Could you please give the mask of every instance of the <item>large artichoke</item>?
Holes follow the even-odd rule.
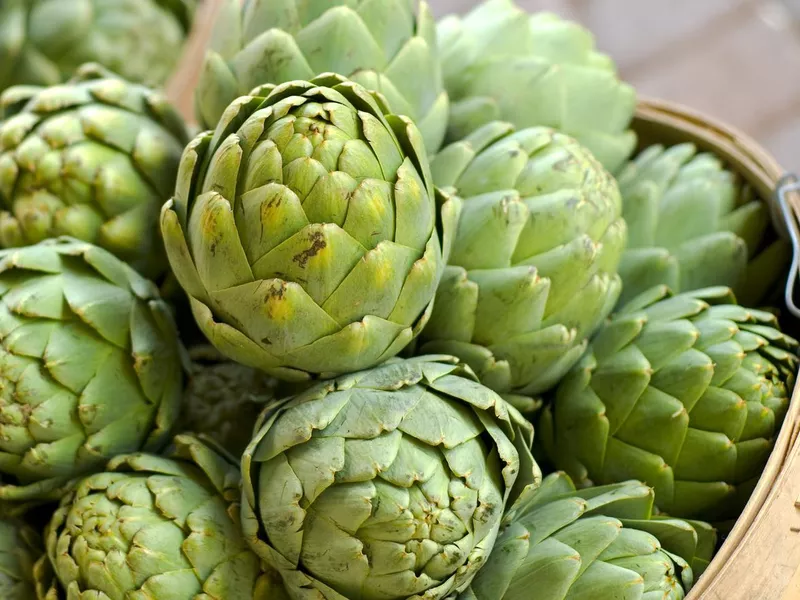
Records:
[[[576,24],[547,13],[529,14],[515,5],[513,0],[486,0],[463,18],[452,16],[442,20],[437,28],[445,86],[452,101],[448,138],[453,141],[461,139],[481,125],[493,120],[506,120],[518,127],[546,126],[555,128],[574,137],[591,150],[602,164],[614,174],[633,151],[636,137],[628,128],[634,114],[636,99],[634,88],[618,80],[615,65],[609,57],[595,51],[592,34]]]
[[[725,169],[719,158],[709,153],[698,154],[694,144],[681,144],[668,148],[658,145],[648,147],[619,173],[618,180],[623,198],[623,214],[629,229],[629,244],[620,264],[620,274],[623,280],[623,302],[658,284],[668,285],[674,293],[718,285],[733,287],[738,299],[745,305],[759,304],[785,274],[790,255],[789,243],[767,235],[770,224],[770,213],[766,203],[755,197],[752,189],[742,183],[734,173]]]
[[[630,600],[681,600],[690,589],[697,574],[692,569],[693,564],[702,569],[714,551],[716,534],[707,524],[653,517],[653,489],[635,481],[577,491],[568,477],[561,473],[554,473],[546,478],[540,487],[527,490],[506,516],[503,529],[487,562],[474,579],[470,589],[460,596],[460,600],[575,600],[621,599]]]
[[[67,239],[48,241],[21,249],[0,251],[0,500],[19,501],[56,496],[71,479],[103,468],[106,461],[118,454],[143,449],[161,449],[179,412],[182,390],[180,347],[169,309],[159,297],[154,286],[106,251],[82,242]]]
[[[529,451],[532,427],[498,395],[479,384],[470,369],[450,357],[429,356],[404,361],[396,359],[374,369],[320,384],[263,416],[262,426],[243,457],[243,530],[256,552],[282,574],[290,597],[334,600],[445,599],[466,588],[492,550],[504,509],[525,486],[540,477]]]
[[[18,87],[6,91],[0,99],[5,121],[0,122],[0,202],[5,210],[0,215],[0,244],[4,247],[22,246],[60,235],[69,235],[104,247],[146,275],[157,275],[166,268],[163,245],[157,233],[158,211],[173,189],[182,150],[188,138],[183,122],[163,96],[144,87],[126,82],[95,65],[85,65],[69,83],[48,88]]]
[[[735,516],[747,500],[769,456],[787,408],[798,365],[797,342],[780,331],[773,314],[737,306],[729,288],[710,288],[669,297],[666,287],[652,288],[629,303],[596,335],[590,351],[558,387],[552,406],[544,410],[537,432],[551,460],[581,484],[604,484],[635,478],[655,487],[657,508],[675,516],[721,520]]]
[[[240,477],[236,464],[220,450],[192,436],[177,436],[169,458],[147,454],[122,455],[112,460],[105,471],[84,479],[74,491],[65,497],[52,519],[46,534],[47,555],[57,577],[50,582],[48,600],[72,599],[123,600],[280,600],[285,594],[279,581],[264,571],[260,560],[248,547],[239,528]]]
[[[423,334],[423,351],[456,355],[471,365],[485,385],[499,391],[533,395],[552,387],[582,355],[587,339],[613,307],[621,291],[616,269],[626,240],[618,185],[589,152],[568,136],[540,127],[514,132],[511,125],[495,122],[481,128],[464,140],[445,148],[432,162],[435,184],[453,188],[463,199],[463,210],[450,259],[437,294],[433,315]]]
[[[33,568],[35,563],[43,553],[39,536],[29,527],[18,520],[6,519],[0,519],[0,597],[4,600],[36,600]]]
[[[189,297],[198,324],[210,341],[227,357],[285,379],[304,379],[314,374],[350,372],[376,365],[401,351],[426,324],[458,217],[458,201],[444,200],[439,211],[420,134],[410,119],[385,114],[381,99],[357,84],[329,74],[310,82],[295,82],[255,91],[259,95],[240,98],[229,107],[215,132],[202,133],[185,150],[175,196],[162,210],[162,230],[172,268]]]
[[[159,85],[165,81],[177,63],[198,0],[1,0],[0,5],[0,89],[19,84],[50,86],[63,82],[84,62],[98,62],[131,80],[151,85]]]
[[[200,346],[190,349],[192,366],[185,392],[182,411],[177,425],[178,429],[207,435],[214,439],[233,455],[240,456],[252,438],[253,430],[259,416],[269,402],[274,401],[280,392],[279,381],[256,369],[227,360],[215,350],[206,346]]]
[[[207,129],[214,127],[231,101],[262,84],[279,84],[294,80],[309,80],[325,72],[340,73],[372,90],[381,92],[388,101],[392,113],[409,116],[419,127],[428,151],[433,153],[441,146],[447,123],[449,102],[444,89],[437,51],[435,23],[426,3],[409,0],[225,0],[216,27],[195,96],[198,118]]]

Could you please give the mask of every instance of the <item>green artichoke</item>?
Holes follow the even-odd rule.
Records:
[[[486,0],[463,18],[453,16],[443,19],[437,28],[445,87],[452,101],[451,115],[447,137],[452,141],[461,139],[481,125],[493,120],[509,121],[519,128],[547,125],[570,135],[586,146],[609,171],[615,173],[634,151],[636,136],[629,128],[636,106],[636,94],[631,86],[619,80],[613,60],[595,50],[592,34],[576,24],[547,13],[529,14],[515,5],[513,0]]]
[[[484,384],[502,393],[537,394],[555,385],[582,355],[588,338],[615,305],[622,285],[615,271],[625,244],[625,224],[621,217],[621,201],[616,182],[583,147],[565,135],[541,127],[515,131],[509,124],[495,122],[480,129],[465,139],[446,148],[432,162],[435,184],[452,188],[463,198],[463,209],[450,259],[439,287],[431,320],[422,334],[422,352],[453,354],[470,364]]]
[[[789,242],[769,237],[770,213],[767,204],[756,197],[752,189],[742,183],[734,173],[725,169],[719,158],[709,153],[698,153],[694,144],[680,144],[667,149],[660,145],[649,146],[617,175],[623,199],[623,214],[629,229],[629,245],[622,259],[619,271],[623,281],[623,303],[656,285],[665,284],[675,293],[720,285],[733,287],[738,298],[745,305],[758,305],[786,273],[790,257]]]
[[[311,81],[268,86],[232,103],[215,132],[202,133],[185,150],[174,198],[163,207],[161,225],[169,259],[177,278],[189,296],[198,325],[216,348],[233,360],[286,380],[303,380],[313,375],[349,372],[371,367],[397,354],[417,335],[428,319],[458,217],[458,200],[441,197],[438,206],[419,132],[409,119],[387,114],[379,96],[339,76],[327,75]]]
[[[36,600],[35,586],[33,572],[34,563],[43,553],[39,537],[31,528],[19,521],[10,519],[0,519],[0,597],[4,600]]]
[[[119,600],[279,600],[286,595],[280,583],[263,570],[260,560],[248,547],[239,528],[240,494],[239,488],[240,476],[235,462],[214,446],[192,436],[176,436],[173,453],[168,457],[145,454],[123,455],[111,460],[106,471],[86,478],[64,499],[52,519],[46,534],[47,555],[56,575],[48,590],[52,599]]]
[[[716,533],[708,524],[653,517],[653,489],[635,481],[576,491],[570,479],[561,472],[546,477],[540,487],[528,489],[507,515],[493,552],[460,600],[586,600],[613,599],[638,600],[682,600],[694,582],[693,562],[702,568],[714,552]]]
[[[243,529],[254,550],[282,575],[290,597],[333,600],[448,599],[466,588],[493,548],[505,505],[512,503],[525,485],[537,482],[540,476],[529,450],[532,439],[532,426],[498,395],[479,384],[471,370],[451,357],[427,356],[404,361],[396,359],[374,369],[321,383],[264,415],[259,431],[243,456]]]
[[[182,409],[177,428],[207,435],[212,438],[233,455],[240,456],[251,440],[254,426],[260,414],[269,402],[274,401],[279,393],[279,381],[258,370],[227,360],[212,348],[201,346],[190,349],[192,367],[186,389]]]
[[[80,65],[86,62],[98,62],[129,80],[157,86],[165,81],[176,65],[198,0],[3,0],[0,4],[0,90],[13,85],[24,84],[51,86],[67,80]]]
[[[655,488],[657,508],[676,517],[722,520],[736,516],[747,500],[769,456],[788,405],[798,365],[797,342],[780,331],[773,314],[737,306],[729,288],[709,288],[669,297],[666,286],[650,289],[627,305],[598,333],[589,352],[558,387],[552,405],[544,410],[538,429],[541,443],[556,466],[570,473],[579,484],[603,484],[636,478]]]
[[[435,23],[426,3],[415,0],[226,0],[219,16],[195,95],[198,119],[208,129],[214,128],[229,104],[238,97],[263,84],[279,84],[294,80],[309,80],[325,72],[339,73],[368,88],[380,92],[387,99],[392,113],[409,116],[420,129],[427,149],[433,154],[441,146],[447,123],[449,103],[444,88],[437,52]]]
[[[14,250],[0,251],[0,481],[0,501],[20,501],[58,497],[68,482],[84,474],[100,470],[109,459],[124,452],[161,449],[180,410],[182,387],[181,349],[169,309],[159,297],[154,286],[106,251],[76,240],[62,239]]]
[[[0,215],[0,246],[11,247],[33,244],[47,238],[68,235],[96,244],[110,251],[147,276],[156,276],[167,268],[162,243],[157,233],[158,212],[174,186],[182,151],[189,138],[183,122],[163,96],[144,87],[126,82],[96,65],[85,65],[69,83],[48,88],[18,87],[6,91],[0,99],[5,121],[0,122],[0,203],[5,209]]]

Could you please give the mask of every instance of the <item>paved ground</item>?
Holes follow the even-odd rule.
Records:
[[[757,138],[771,150],[788,170],[800,171],[800,0],[516,0],[529,10],[550,10],[581,22],[594,31],[600,48],[614,57],[624,78],[633,83],[642,94],[678,101],[713,115],[736,126]],[[438,15],[469,10],[477,0],[428,0]]]

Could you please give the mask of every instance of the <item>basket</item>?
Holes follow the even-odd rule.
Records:
[[[800,442],[797,437],[800,424],[800,384],[795,389],[786,418],[769,461],[749,501],[714,560],[688,596],[686,600],[800,600]],[[649,99],[640,99],[633,125],[641,144],[661,143],[667,145],[691,141],[700,149],[715,153],[765,200],[770,202],[775,228],[781,236],[799,239],[800,191],[794,189],[777,161],[750,137],[711,118],[673,103]],[[201,74],[204,54],[223,0],[205,0],[175,74],[166,87],[167,95],[188,122],[194,122],[193,93]],[[792,268],[793,277],[797,272],[797,263]],[[791,293],[786,294],[792,309]]]
[[[800,600],[800,442],[797,437],[800,424],[800,384],[794,390],[789,409],[769,461],[747,505],[711,564],[688,596],[686,600]],[[701,149],[715,153],[765,200],[770,202],[774,223],[779,234],[797,239],[797,221],[800,216],[800,194],[775,159],[750,137],[709,117],[670,102],[641,98],[633,124],[642,144],[661,143],[668,145],[690,141]],[[788,308],[796,310],[791,300],[793,276],[787,288]],[[792,266],[794,276],[798,267]]]

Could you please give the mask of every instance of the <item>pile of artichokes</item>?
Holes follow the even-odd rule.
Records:
[[[196,114],[186,122],[158,88],[175,68],[197,4],[194,0],[4,0],[0,6],[0,214],[0,598],[21,600],[682,600],[704,571],[759,480],[787,414],[798,368],[798,342],[781,330],[781,310],[770,305],[788,271],[789,246],[773,229],[768,204],[714,152],[691,144],[638,146],[633,124],[636,95],[583,27],[548,13],[529,14],[509,0],[487,0],[467,15],[437,20],[420,0],[223,0],[194,94]]]

